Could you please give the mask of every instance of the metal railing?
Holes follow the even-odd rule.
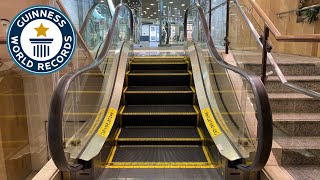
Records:
[[[265,26],[265,31],[270,31],[274,36],[277,41],[292,42],[320,42],[320,34],[308,34],[290,35],[282,35],[280,32],[269,18],[262,9],[255,1],[256,0],[250,0],[250,2],[255,11],[257,12],[263,21],[266,27]]]
[[[265,165],[268,160],[271,151],[272,143],[272,136],[273,130],[271,109],[267,93],[265,88],[262,82],[257,75],[251,72],[229,64],[221,57],[214,44],[213,40],[209,31],[208,25],[206,21],[204,13],[201,7],[198,3],[190,4],[185,13],[184,22],[184,38],[187,39],[188,12],[191,8],[191,10],[196,9],[197,15],[202,25],[202,29],[204,33],[205,37],[205,41],[209,50],[214,57],[217,63],[226,69],[234,72],[240,75],[250,84],[254,97],[256,105],[257,113],[258,128],[257,132],[257,137],[258,141],[256,154],[252,164],[248,165],[246,164],[242,164],[242,160],[235,162],[237,167],[241,170],[246,171],[260,171]]]
[[[267,71],[266,73],[267,61],[269,61],[272,67],[279,78],[282,84],[291,89],[311,97],[318,99],[320,99],[320,93],[304,88],[301,87],[288,82],[285,77],[275,60],[270,52],[271,50],[271,46],[268,42],[269,34],[269,28],[266,23],[265,26],[264,31],[264,35],[260,36],[256,29],[243,10],[238,1],[239,0],[233,0],[245,21],[253,34],[254,37],[256,41],[262,49],[262,74],[261,78],[264,84],[265,82],[266,84]],[[315,40],[311,42],[320,42],[320,35],[316,34],[315,33],[314,37],[319,37],[315,39]],[[309,42],[309,37],[304,40],[303,42]],[[297,37],[293,38],[297,40]],[[262,43],[261,41],[262,38]]]
[[[314,8],[320,7],[320,4],[316,4],[316,5],[309,6],[298,9],[290,10],[291,11],[286,11],[278,13],[275,14],[278,16],[282,16],[280,15],[287,14],[293,12],[299,12]]]
[[[80,75],[100,65],[104,61],[107,54],[112,45],[113,38],[120,12],[125,7],[130,13],[130,39],[134,38],[133,37],[133,16],[132,12],[127,4],[119,4],[116,8],[110,29],[107,35],[101,52],[93,63],[86,66],[74,72],[71,72],[63,76],[59,81],[53,93],[49,111],[48,131],[48,135],[49,147],[51,154],[53,160],[56,166],[62,171],[77,171],[83,168],[84,165],[80,163],[72,164],[74,165],[69,164],[65,156],[62,136],[63,132],[62,126],[64,106],[67,95],[68,90],[73,80]]]

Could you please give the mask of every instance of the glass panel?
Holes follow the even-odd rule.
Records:
[[[238,66],[244,68],[251,70],[250,68],[253,66],[258,69],[254,72],[260,75],[261,73],[260,66],[262,59],[262,48],[257,42],[256,38],[250,29],[237,6],[236,2],[231,1],[230,6],[230,12],[229,16],[230,20],[229,25],[229,42],[230,40],[229,48],[232,52],[232,54],[235,59]],[[250,11],[241,0],[239,0],[239,5],[244,13],[248,16],[251,22],[256,29],[259,35],[263,33],[255,19],[252,15]]]
[[[93,57],[95,57],[97,52],[101,46],[101,44],[105,39],[105,37],[110,27],[112,20],[112,16],[109,7],[105,4],[97,4],[92,12],[92,14],[87,25],[86,26],[82,34],[83,38],[90,50]]]
[[[105,114],[110,99],[114,81],[115,79],[115,72],[118,61],[117,54],[118,56],[123,42],[130,39],[130,26],[129,28],[130,21],[129,10],[122,8],[117,21],[111,42],[102,42],[110,44],[110,48],[105,57],[103,62],[98,66],[83,73],[76,77],[72,82],[68,90],[64,108],[63,125],[63,134],[65,145],[65,149],[66,155],[70,161],[71,164],[75,162],[79,154],[87,144],[93,134],[94,135]]]
[[[191,11],[189,17],[188,25],[192,27],[193,31],[192,36],[192,40],[197,43],[197,50],[200,62],[206,65],[201,65],[209,72],[205,72],[202,68],[202,76],[205,82],[205,87],[211,110],[213,113],[220,127],[233,145],[245,160],[246,164],[250,165],[255,157],[258,140],[257,137],[257,113],[255,101],[252,90],[246,79],[237,73],[227,70],[217,63],[217,60],[210,50],[207,46],[205,32],[200,21],[197,13]],[[228,62],[235,65],[237,62]]]

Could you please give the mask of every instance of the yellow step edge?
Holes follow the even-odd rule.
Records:
[[[143,65],[147,65],[152,64],[150,65],[157,64],[183,64],[183,65],[187,64],[187,63],[183,61],[181,62],[133,62],[130,64],[136,65],[134,64]]]
[[[201,141],[201,138],[118,138],[118,141]]]
[[[75,93],[88,94],[101,94],[106,92],[104,91],[68,91],[68,93]]]
[[[128,73],[128,76],[149,76],[147,75],[152,76],[183,76],[190,75],[189,71],[188,73]]]
[[[198,115],[194,112],[140,112],[138,113],[122,113],[122,115]]]
[[[137,56],[132,58],[134,59],[132,60],[137,59],[180,59],[182,60],[186,57],[184,56]]]
[[[112,162],[112,163],[104,167],[107,168],[138,168],[136,169],[143,168],[207,168],[217,168],[211,164],[207,162]]]
[[[190,93],[194,93],[191,91],[127,91],[123,93],[132,94],[177,94]]]

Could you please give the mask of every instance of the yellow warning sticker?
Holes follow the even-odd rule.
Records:
[[[113,125],[117,114],[117,110],[113,108],[109,108],[106,116],[98,132],[98,134],[104,137],[104,139],[105,137],[106,139],[109,134]]]
[[[202,115],[206,124],[207,124],[208,130],[212,137],[213,138],[221,134],[221,132],[215,120],[209,107],[208,108],[204,108],[202,111]]]
[[[103,108],[99,110],[95,119],[93,123],[86,136],[89,136],[93,134],[99,124],[100,121],[104,114],[106,110],[106,108]]]

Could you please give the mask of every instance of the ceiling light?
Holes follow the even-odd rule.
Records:
[[[186,6],[184,5],[186,4],[181,4],[182,7]]]
[[[154,15],[149,15],[152,17]]]
[[[154,14],[157,14],[155,11]]]
[[[150,4],[152,6],[155,4]]]
[[[172,4],[174,2],[170,1],[169,3]]]
[[[151,17],[146,17],[149,18]]]
[[[146,9],[149,10],[151,8],[147,7]]]
[[[173,8],[176,9],[178,8]]]

